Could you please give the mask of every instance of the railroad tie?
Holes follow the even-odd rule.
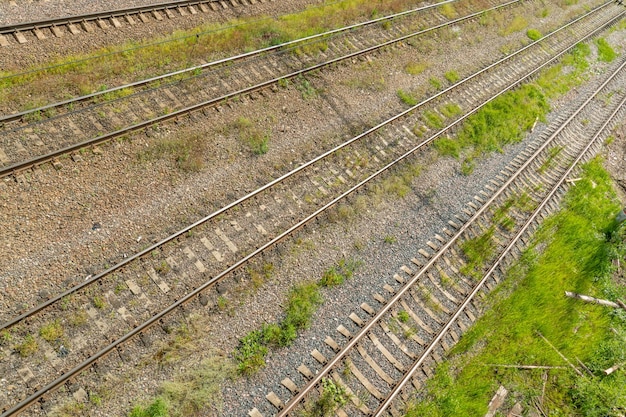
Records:
[[[273,392],[271,392],[266,395],[266,399],[276,408],[280,410],[285,407],[283,401],[278,398],[278,396]]]
[[[15,32],[14,35],[18,43],[23,44],[27,42],[27,40],[24,35],[20,32]]]
[[[112,24],[115,28],[120,28],[122,26],[118,19],[115,17],[111,17],[110,20]]]
[[[124,16],[128,24],[132,26],[133,25],[136,23],[132,16],[127,14],[127,15]]]
[[[248,412],[248,416],[251,417],[264,417],[259,411],[257,408],[254,408]]]
[[[0,34],[0,47],[5,47],[9,46],[9,42],[8,41],[4,35]]]
[[[395,380],[386,373],[373,359],[361,345],[357,343],[356,347],[357,351],[365,361],[377,374],[377,375],[391,386],[394,386]]]
[[[289,390],[293,395],[298,394],[299,390],[296,385],[289,377],[285,377],[281,382],[281,384]]]
[[[334,352],[338,352],[340,349],[339,345],[329,336],[327,336],[324,341]]]
[[[383,394],[375,387],[371,383],[356,366],[352,361],[346,361],[346,363],[351,372],[368,391],[375,397],[380,400],[384,398]]]
[[[395,333],[393,333],[386,323],[382,322],[381,321],[380,326],[387,336],[401,351],[412,359],[416,359],[416,355],[397,337]]]
[[[315,349],[311,352],[311,356],[316,360],[322,365],[324,365],[327,363],[327,359],[325,358],[323,354],[316,349]]]
[[[345,391],[348,396],[353,403],[359,410],[365,414],[371,414],[371,410],[359,399],[357,395],[355,395],[348,385],[347,386],[336,371],[332,371],[332,376],[336,383],[342,387]]]
[[[38,28],[33,29],[34,36],[36,36],[38,40],[43,40],[47,38],[43,32]]]
[[[314,378],[314,374],[311,371],[306,365],[302,364],[297,368],[297,369],[299,373],[308,380],[310,380]]]

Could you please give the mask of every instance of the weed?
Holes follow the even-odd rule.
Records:
[[[160,274],[167,274],[171,269],[171,268],[168,263],[164,260],[163,260],[155,267],[155,271],[159,273]]]
[[[22,343],[14,347],[14,350],[18,352],[21,357],[27,357],[33,354],[37,351],[38,347],[38,343],[30,333],[24,339]]]
[[[344,406],[350,398],[344,386],[336,383],[331,378],[322,378],[322,391],[319,397],[312,403],[306,404],[304,417],[329,417],[333,415],[335,410]]]
[[[515,16],[508,26],[501,31],[501,35],[506,36],[524,29],[528,26],[527,20],[523,16],[517,15],[519,16]]]
[[[2,329],[4,330],[0,331],[0,346],[9,344],[12,340],[12,338],[11,333],[6,329]]]
[[[457,13],[453,5],[447,3],[439,7],[439,9],[440,13],[446,17],[446,18],[451,19],[455,18],[457,15]]]
[[[278,80],[278,84],[280,87],[285,89],[289,87],[290,83],[289,79],[285,78],[282,78]]]
[[[262,155],[268,152],[270,136],[269,132],[264,132],[253,124],[253,123],[250,119],[243,117],[239,117],[233,126],[238,130],[240,139],[245,143],[254,154],[258,155]]]
[[[319,94],[318,90],[313,87],[307,79],[303,78],[301,78],[301,82],[297,85],[297,89],[301,92],[302,98],[305,100],[309,100],[317,97]]]
[[[39,333],[42,338],[48,342],[54,342],[63,337],[63,332],[64,334],[63,328],[59,320],[55,319],[54,321],[49,323],[45,325],[40,328]]]
[[[362,262],[357,260],[341,258],[336,265],[331,267],[324,272],[320,281],[320,285],[326,287],[336,286],[342,284],[346,280],[352,278],[356,269],[362,265]]]
[[[564,148],[563,146],[556,146],[551,148],[550,148],[547,158],[537,170],[538,173],[543,174],[552,166],[555,159],[561,152]]]
[[[543,34],[542,36],[541,32],[535,29],[528,29],[527,31],[527,35],[531,40],[536,41],[542,38]]]
[[[483,234],[472,239],[467,240],[461,244],[461,248],[467,259],[467,263],[461,268],[461,272],[466,275],[476,278],[480,278],[480,272],[488,259],[492,258],[495,248],[495,243],[493,240],[494,228],[493,226],[483,233]]]
[[[101,309],[105,308],[106,304],[103,298],[99,296],[94,296],[93,301],[92,299],[93,304],[96,308]]]
[[[458,115],[462,113],[461,107],[454,103],[447,103],[441,107],[440,111],[446,118],[450,118]]]
[[[446,79],[447,80],[451,83],[453,83],[457,82],[460,78],[460,77],[457,71],[452,70],[447,72],[444,75]]]
[[[384,243],[389,244],[393,244],[397,242],[397,238],[394,236],[390,235],[386,235],[383,240]]]
[[[440,129],[442,128],[444,124],[442,119],[436,112],[429,110],[424,112],[424,117],[426,120],[426,125],[432,129]]]
[[[605,139],[605,145],[611,145],[615,140],[615,136],[611,135]]]
[[[405,310],[400,310],[397,315],[398,320],[403,323],[405,323],[405,324],[409,322],[410,317],[407,311]]]
[[[145,406],[137,405],[130,411],[129,417],[169,417],[168,406],[166,401],[162,397],[158,397],[149,404]]]
[[[223,296],[219,296],[217,300],[217,305],[219,310],[222,311],[226,310],[229,304],[229,302],[227,298]]]
[[[172,160],[181,171],[186,172],[199,172],[204,166],[204,155],[208,147],[208,143],[203,137],[198,134],[179,133],[170,138],[162,138],[152,143],[148,149],[138,155],[139,161],[152,161],[165,158]]]
[[[439,90],[441,87],[441,81],[434,77],[431,77],[429,80],[430,85],[436,90]]]
[[[418,102],[416,98],[411,94],[401,89],[400,89],[398,90],[397,91],[397,95],[403,103],[404,103],[409,106],[415,106]]]
[[[87,312],[81,309],[75,312],[72,315],[69,320],[69,324],[74,327],[79,327],[84,325],[87,324],[89,316],[88,316]]]

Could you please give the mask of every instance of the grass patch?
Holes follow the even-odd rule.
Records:
[[[450,83],[454,83],[460,79],[460,77],[457,71],[452,70],[447,72],[446,72],[444,76]]]
[[[288,346],[296,339],[298,331],[308,328],[312,315],[323,300],[320,293],[318,284],[314,282],[299,285],[292,288],[288,296],[287,305],[285,316],[279,324],[266,324],[260,329],[252,331],[242,338],[233,355],[237,363],[237,370],[239,374],[246,376],[252,375],[265,366],[265,357],[270,346],[281,347]]]
[[[426,62],[410,62],[406,64],[405,68],[405,72],[411,75],[418,75],[425,71],[429,66],[430,65]]]
[[[466,264],[459,270],[464,274],[478,279],[486,262],[493,256],[495,248],[495,243],[493,239],[495,228],[492,226],[480,236],[465,241],[461,244],[461,248],[466,258]]]
[[[574,87],[581,84],[585,78],[584,74],[589,66],[587,59],[591,51],[589,45],[585,44],[579,44],[573,48],[572,52],[566,55],[560,63],[543,71],[536,84],[540,86],[542,92],[549,98],[553,98],[564,94]]]
[[[487,411],[487,405],[500,384],[504,385],[527,410],[533,409],[539,397],[543,397],[543,411],[549,416],[619,416],[626,407],[626,372],[619,371],[607,376],[601,371],[626,360],[626,316],[625,312],[585,303],[564,297],[563,290],[570,290],[612,300],[626,297],[626,287],[613,283],[612,274],[617,265],[613,260],[626,257],[626,223],[616,229],[614,219],[620,205],[615,196],[609,177],[598,158],[583,167],[582,180],[572,187],[565,198],[563,210],[545,222],[520,260],[508,273],[504,282],[489,297],[485,315],[464,335],[447,362],[438,367],[433,378],[428,382],[424,398],[410,407],[406,416],[483,416]],[[578,376],[538,335],[539,331],[577,366],[578,358],[592,371],[593,375]],[[486,364],[507,364],[559,366],[566,365],[566,369],[530,370],[491,367]],[[542,376],[545,371],[547,378],[545,387]]]
[[[429,79],[429,83],[435,90],[439,90],[441,87],[441,81],[434,77],[432,77]]]
[[[334,382],[331,378],[322,378],[322,390],[318,398],[312,401],[308,401],[303,408],[298,414],[299,417],[330,417],[334,415],[334,411],[346,405],[350,398],[344,386]]]
[[[526,18],[520,15],[516,15],[513,19],[505,28],[501,30],[501,35],[506,36],[511,34],[515,32],[518,32],[526,28],[528,25]]]
[[[144,406],[140,405],[136,405],[130,412],[129,417],[169,417],[168,406],[166,401],[162,397],[158,397],[149,404]]]
[[[463,165],[466,174],[473,172],[473,160],[480,155],[496,151],[501,152],[504,145],[518,142],[523,138],[523,133],[531,128],[537,118],[543,120],[550,109],[545,96],[535,85],[524,85],[518,89],[504,94],[486,105],[473,115],[467,118],[457,138],[439,138],[433,143],[440,154],[459,158],[463,149],[471,149],[471,153],[466,156]]]
[[[527,34],[528,38],[534,41],[536,41],[542,38],[543,34],[542,36],[541,32],[535,29],[529,29],[528,31],[527,29]]]
[[[62,338],[64,333],[63,327],[58,319],[57,319],[45,325],[40,328],[39,333],[42,338],[48,342],[54,342]]]
[[[455,18],[458,14],[452,4],[447,3],[439,7],[439,9],[440,13],[446,17],[446,18],[451,19]]]
[[[197,133],[180,133],[170,137],[158,139],[149,145],[148,149],[138,154],[138,160],[141,162],[152,162],[165,159],[171,161],[180,170],[184,172],[199,172],[205,167],[205,153],[208,148],[208,144],[207,140]]]
[[[403,103],[404,103],[409,106],[415,106],[418,102],[417,100],[412,94],[401,89],[400,89],[398,90],[397,91],[397,95]]]
[[[29,334],[24,339],[20,344],[14,346],[14,350],[19,353],[22,358],[27,357],[33,354],[37,351],[38,347],[38,343],[33,336]]]
[[[612,62],[617,56],[617,54],[612,48],[607,41],[603,38],[599,38],[594,41],[596,45],[598,50],[598,60],[604,62]]]
[[[436,112],[429,110],[428,110],[424,112],[424,116],[426,125],[432,129],[440,129],[444,126],[443,120]]]
[[[450,118],[458,115],[462,113],[460,106],[454,103],[447,103],[440,108],[440,112],[447,118]]]
[[[234,122],[234,127],[236,130],[239,138],[250,150],[254,155],[262,155],[268,152],[269,150],[270,133],[262,130],[249,119],[245,117],[240,117]]]

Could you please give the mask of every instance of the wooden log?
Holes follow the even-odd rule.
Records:
[[[580,299],[584,301],[589,303],[598,304],[614,308],[620,308],[621,306],[617,303],[606,300],[596,298],[588,296],[567,291],[564,292],[567,297]]]
[[[561,357],[564,361],[568,363],[573,370],[580,376],[582,377],[583,376],[582,372],[575,367],[562,353],[539,332],[537,332],[540,337]]]
[[[505,368],[528,369],[568,369],[568,367],[564,366],[554,366],[532,365],[524,365],[502,364],[486,364],[483,366],[500,367]]]
[[[625,364],[623,363],[621,364],[617,364],[603,371],[607,376],[611,374]]]

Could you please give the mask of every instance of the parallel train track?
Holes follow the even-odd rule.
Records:
[[[124,26],[133,26],[137,24],[161,21],[165,19],[173,19],[177,17],[191,16],[201,13],[208,13],[230,8],[251,5],[273,1],[273,0],[178,0],[150,5],[111,10],[44,20],[12,24],[0,27],[0,48],[9,46],[13,44],[23,44],[31,40],[41,40],[51,37],[60,38],[67,35],[76,35],[82,33],[88,33],[112,27],[117,28]]]
[[[471,5],[468,14],[457,19],[449,19],[437,12],[437,4],[362,23],[295,41],[228,58],[100,92],[1,117],[0,160],[0,178],[58,158],[63,155],[169,120],[177,118],[274,85],[281,79],[289,79],[406,41],[417,36],[478,17],[487,10],[476,11]],[[502,3],[491,0],[492,10],[508,7],[521,2],[517,0]],[[391,26],[380,27],[382,22],[391,22]],[[465,2],[458,7],[468,7]]]
[[[305,385],[301,388],[289,377],[282,380],[281,396],[294,395],[285,403],[277,393],[270,392],[266,397],[278,417],[284,417],[302,409],[314,409],[327,380],[342,387],[352,404],[333,411],[339,416],[399,416],[415,390],[421,387],[445,354],[480,313],[480,297],[497,285],[543,218],[554,212],[570,184],[566,180],[576,171],[580,164],[596,154],[611,130],[626,114],[626,94],[623,89],[626,78],[626,60],[622,58],[598,87],[594,88],[569,116],[555,121],[544,135],[519,156],[468,205],[464,215],[450,223],[454,232],[447,229],[424,249],[412,261],[411,267],[404,266],[396,278],[398,289],[386,284],[382,295],[376,293],[373,300],[362,303],[362,312],[350,314],[350,323],[337,327],[339,343],[329,336],[322,351],[335,355],[329,361],[320,350],[315,350],[310,361],[315,364],[314,372],[303,363],[298,369],[299,379]],[[483,265],[469,265],[464,254],[464,243],[487,238],[493,243],[495,254]],[[248,413],[252,417],[264,416],[256,407]],[[515,207],[521,199],[527,207]],[[603,98],[613,96],[608,104]]]
[[[356,137],[156,244],[44,303],[14,317],[1,317],[6,321],[0,329],[18,328],[14,337],[20,339],[28,337],[25,327],[15,326],[28,321],[30,328],[56,321],[75,324],[68,327],[69,354],[60,358],[58,341],[44,341],[34,334],[41,349],[29,360],[16,355],[0,360],[0,370],[15,388],[10,394],[2,393],[3,417],[22,411],[113,351],[124,349],[123,344],[139,335],[161,331],[153,326],[167,319],[183,305],[196,301],[203,305],[216,300],[216,294],[207,291],[248,261],[284,239],[358,189],[425,146],[441,133],[426,126],[424,116],[426,110],[437,112],[445,103],[456,102],[465,113],[463,117],[451,121],[448,130],[491,99],[490,89],[512,89],[519,81],[559,58],[579,41],[588,39],[623,16],[620,8],[607,4],[566,25],[567,30],[560,30],[471,76],[431,98]],[[414,132],[416,128],[430,136],[427,140],[420,139]],[[85,317],[85,322],[76,323],[75,317]]]

